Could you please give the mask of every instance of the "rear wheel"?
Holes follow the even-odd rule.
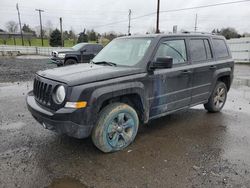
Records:
[[[92,140],[97,148],[104,152],[112,152],[121,150],[125,148],[133,142],[137,133],[139,124],[139,120],[136,111],[130,106],[126,104],[122,103],[114,103],[107,106],[100,112],[98,120],[96,125],[93,130],[92,135]]]
[[[227,88],[225,84],[225,83],[219,81],[216,85],[213,92],[210,97],[208,101],[208,103],[204,104],[205,109],[210,112],[219,112],[223,108],[227,98]]]
[[[78,62],[76,60],[71,58],[72,59],[67,59],[64,64],[65,65],[69,65],[76,64]]]

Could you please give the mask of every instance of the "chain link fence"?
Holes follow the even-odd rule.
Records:
[[[51,52],[54,51],[61,49],[69,49],[67,48],[49,47],[45,47],[25,46],[20,46],[4,45],[0,45],[0,56],[9,55],[16,55],[20,54],[29,55],[43,55],[47,56],[51,55]],[[250,63],[250,37],[248,38],[231,39],[227,41],[232,53],[232,55],[236,63],[237,62]]]
[[[248,38],[244,38],[232,39],[228,40],[227,42],[231,50],[233,58],[236,61],[234,62],[250,63],[250,37],[246,37]]]
[[[50,56],[52,51],[55,51],[61,49],[67,49],[69,48],[52,47],[44,47],[26,46],[20,46],[4,45],[0,45],[0,56],[11,55],[21,55],[19,54],[28,55],[41,55]]]

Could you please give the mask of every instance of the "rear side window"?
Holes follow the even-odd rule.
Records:
[[[196,62],[203,61],[207,60],[206,50],[205,46],[204,41],[203,39],[193,39],[191,40],[190,41],[190,49],[192,61]]]
[[[224,58],[229,56],[229,54],[225,41],[221,39],[213,39],[214,49],[215,53],[218,59],[219,58]]]

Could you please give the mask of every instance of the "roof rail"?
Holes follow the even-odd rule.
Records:
[[[184,31],[180,33],[191,34],[204,34],[217,35],[215,33],[203,32],[192,32],[188,31]]]

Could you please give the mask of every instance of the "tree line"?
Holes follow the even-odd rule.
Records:
[[[112,31],[105,33],[100,34],[93,29],[89,30],[84,29],[82,32],[78,33],[74,32],[73,28],[69,30],[64,30],[62,34],[58,28],[53,29],[53,26],[51,22],[49,22],[43,27],[46,28],[42,30],[43,37],[44,39],[48,39],[49,41],[50,46],[63,46],[61,39],[61,35],[63,34],[63,41],[68,40],[69,40],[73,41],[73,45],[74,44],[82,42],[90,42],[88,41],[94,42],[98,42],[100,38],[104,38],[110,41],[119,36],[122,36],[122,34],[119,34],[113,31]],[[29,25],[24,23],[22,27],[23,34],[24,33],[28,33],[32,35],[32,37],[25,38],[27,39],[29,43],[31,42],[31,38],[37,38],[41,37],[41,32],[39,27],[35,28],[35,29],[30,27]],[[14,21],[10,21],[6,23],[6,31],[12,33],[18,33],[19,31],[18,23]],[[5,30],[1,29],[0,28],[0,32],[5,32]]]
[[[84,29],[83,31],[77,34],[74,32],[72,28],[70,30],[66,30],[61,34],[60,30],[56,28],[54,30],[52,24],[49,20],[45,25],[43,30],[42,32],[43,36],[45,39],[49,39],[49,42],[50,46],[63,46],[61,39],[61,35],[63,35],[63,41],[67,40],[71,40],[74,44],[82,42],[87,42],[91,41],[94,42],[98,42],[100,38],[104,38],[110,41],[119,36],[124,36],[122,35],[112,31],[107,33],[103,33],[101,34],[97,32],[93,29],[89,30]],[[246,33],[240,34],[238,32],[235,28],[229,27],[225,28],[219,29],[214,29],[210,32],[215,34],[224,36],[227,39],[245,37],[250,37],[250,33]],[[36,38],[41,36],[40,29],[39,27],[33,28],[32,28],[27,24],[23,24],[22,28],[22,32],[31,34],[33,36],[26,38],[31,46],[31,37]],[[19,30],[18,23],[14,21],[10,21],[6,23],[6,28],[8,32],[13,33],[17,33]],[[0,32],[4,32],[4,30],[0,28]],[[4,39],[5,41],[6,43],[6,39]],[[15,42],[15,37],[14,40]]]

